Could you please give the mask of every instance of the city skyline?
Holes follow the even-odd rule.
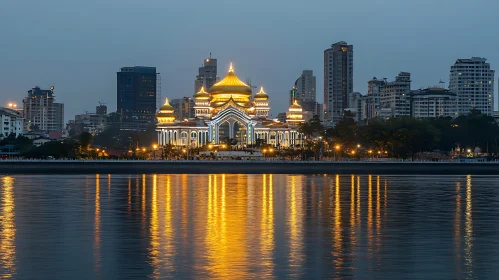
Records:
[[[367,93],[367,82],[374,77],[390,79],[402,71],[411,72],[412,90],[437,85],[441,79],[449,86],[449,69],[459,58],[485,57],[495,71],[499,66],[498,40],[478,26],[495,26],[498,21],[492,11],[499,7],[499,3],[487,3],[489,8],[469,24],[456,25],[452,22],[460,20],[467,7],[464,1],[451,1],[409,3],[385,2],[382,9],[379,4],[363,1],[361,6],[353,3],[332,3],[322,2],[289,4],[284,7],[278,3],[267,3],[263,9],[263,2],[256,1],[242,12],[250,17],[259,14],[260,20],[241,21],[222,3],[191,11],[186,3],[167,4],[153,1],[146,7],[131,2],[117,8],[112,1],[102,4],[102,9],[94,9],[93,4],[88,6],[56,5],[54,0],[43,3],[2,3],[2,8],[0,24],[17,24],[16,33],[8,29],[4,36],[4,49],[7,54],[0,68],[0,101],[2,106],[11,101],[20,104],[28,89],[38,85],[44,89],[55,84],[58,101],[65,104],[65,122],[76,114],[94,108],[99,101],[107,103],[110,112],[115,111],[116,73],[121,67],[139,65],[156,67],[162,76],[162,95],[173,99],[192,95],[192,82],[202,61],[211,53],[218,61],[218,66],[223,73],[231,60],[242,79],[250,78],[255,86],[263,83],[271,99],[273,117],[287,108],[289,90],[304,68],[312,70],[320,78],[317,82],[318,102],[322,102],[323,82],[323,51],[335,42],[344,41],[355,46],[354,78],[354,92]],[[221,9],[228,12],[228,17],[216,17],[210,25],[211,32],[202,32],[197,28],[206,14],[219,13]],[[106,14],[115,8],[119,9],[120,18],[137,13],[145,22],[123,23]],[[301,11],[318,13],[305,22],[290,19],[287,15]],[[190,10],[192,16],[180,26],[172,23],[180,19],[175,10]],[[55,21],[39,22],[34,15],[48,12]],[[335,5],[352,12],[329,17],[327,11],[338,10]],[[130,40],[129,32],[137,32],[147,26],[147,31]],[[306,32],[298,41],[290,39],[299,31]],[[465,34],[476,34],[480,41],[466,39]],[[77,17],[65,12],[73,9],[80,11]],[[352,19],[347,29],[339,27],[348,19]],[[46,40],[46,44],[33,44],[33,39]],[[427,20],[422,22],[420,17],[423,12]],[[495,111],[499,99],[495,97]],[[498,85],[493,93],[497,97]],[[51,22],[68,23],[55,25]],[[145,45],[144,40],[153,42]]]

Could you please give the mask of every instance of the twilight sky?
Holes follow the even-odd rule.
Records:
[[[317,77],[317,98],[322,103],[323,89],[323,52],[330,44],[343,40],[354,45],[354,90],[367,94],[367,81],[373,77],[393,79],[401,71],[411,72],[413,89],[437,85],[441,78],[448,86],[449,68],[457,58],[486,57],[494,70],[499,71],[499,15],[499,0],[420,0],[416,1],[396,0],[253,0],[249,1],[227,0],[198,1],[182,0],[91,0],[79,1],[57,0],[0,0],[0,106],[15,100],[19,105],[29,89],[37,85],[47,89],[54,84],[58,102],[65,102],[65,122],[76,114],[94,110],[99,101],[107,103],[109,112],[116,110],[116,73],[120,67],[137,65],[156,66],[162,77],[162,97],[174,98],[192,95],[197,69],[210,52],[218,59],[219,77],[225,76],[229,61],[233,61],[236,73],[243,81],[249,77],[255,85],[263,84],[270,97],[273,117],[287,109],[288,91],[303,69],[312,69]],[[494,98],[497,105],[497,77],[496,73]]]

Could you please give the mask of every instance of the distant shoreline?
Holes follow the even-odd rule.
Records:
[[[171,161],[115,161],[107,160],[103,161],[95,160],[27,160],[23,161],[9,160],[0,161],[0,174],[128,174],[254,174],[375,174],[380,175],[384,174],[403,175],[499,175],[499,162],[481,163],[426,162],[335,162],[293,161]]]

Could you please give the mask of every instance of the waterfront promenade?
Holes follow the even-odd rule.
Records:
[[[267,174],[368,174],[427,175],[499,175],[499,162],[473,163],[439,162],[409,162],[391,161],[387,162],[369,161],[283,161],[277,160],[271,161],[231,160],[197,161],[177,160],[171,161],[157,160],[2,160],[0,164],[0,174],[140,174]]]

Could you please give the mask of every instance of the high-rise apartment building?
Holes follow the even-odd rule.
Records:
[[[303,110],[303,114],[306,121],[314,116],[317,116],[322,119],[322,114],[323,108],[322,104],[316,102],[316,78],[313,74],[313,70],[303,70],[302,75],[296,80],[294,85],[290,92],[289,105],[292,105],[296,101],[302,106]]]
[[[302,74],[295,82],[294,89],[296,89],[294,98],[300,103],[302,101],[311,101],[316,102],[316,78],[313,74],[313,70],[303,70]],[[290,103],[290,105],[292,104],[294,103]]]
[[[473,57],[470,59],[457,59],[455,63],[451,68],[450,73],[449,90],[457,95],[457,107],[458,115],[467,115],[473,108],[482,112],[482,113],[491,116],[494,109],[494,75],[495,71],[490,69],[490,64],[486,62],[486,58]]]
[[[23,110],[25,126],[29,130],[35,130],[47,132],[62,132],[64,127],[64,104],[55,102],[54,87],[49,90],[43,90],[39,87],[36,87],[28,91],[28,96],[23,99]]]
[[[353,45],[349,45],[345,42],[342,41],[331,45],[331,48],[324,50],[324,119],[329,122],[337,122],[343,118],[343,113],[344,109],[348,108],[352,99],[353,85]]]
[[[457,117],[457,95],[443,88],[428,88],[410,92],[411,116],[415,118],[427,118],[450,117],[454,118]]]
[[[200,91],[202,86],[207,92],[217,81],[217,59],[213,58],[211,58],[211,54],[210,53],[210,57],[205,59],[204,62],[203,66],[199,68],[199,71],[197,76],[196,77],[195,84],[194,93],[196,93]]]
[[[372,119],[378,117],[380,112],[381,107],[380,102],[381,91],[384,86],[385,86],[386,82],[387,81],[382,80],[378,80],[376,77],[372,77],[374,78],[368,82],[368,98],[366,98],[367,103],[366,104],[366,115],[367,119]]]
[[[410,73],[406,72],[400,72],[398,76],[395,79],[395,81],[385,83],[380,90],[380,102],[381,110],[382,117],[391,116],[410,116],[410,96],[411,84]]]
[[[122,123],[130,123],[134,122],[139,123],[147,123],[155,120],[156,106],[156,100],[157,78],[156,67],[134,66],[136,67],[123,67],[120,72],[117,72],[117,112],[120,116]]]
[[[184,98],[174,99],[170,101],[170,105],[174,108],[174,114],[177,120],[182,120],[195,117],[194,105],[195,105],[193,98],[187,97],[182,97]]]

